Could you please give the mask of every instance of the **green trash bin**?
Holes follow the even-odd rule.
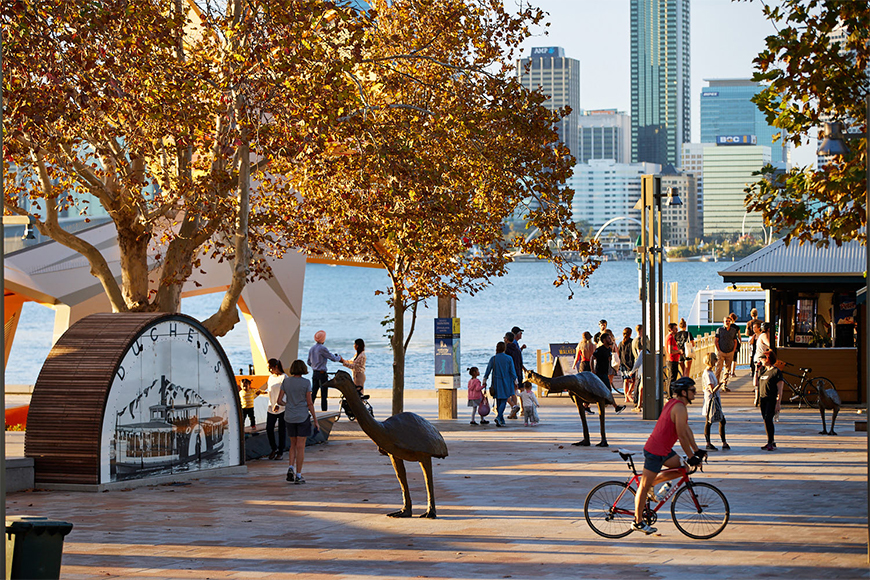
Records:
[[[13,516],[6,519],[6,579],[59,579],[64,538],[74,526],[70,523],[37,516]]]

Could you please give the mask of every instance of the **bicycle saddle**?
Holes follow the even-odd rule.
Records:
[[[623,460],[624,460],[633,455],[637,453],[632,451],[622,448],[613,451],[614,453],[618,453]]]
[[[812,372],[812,369],[810,368],[800,368],[800,370],[808,374]]]
[[[370,397],[370,395],[366,394],[367,395],[362,395],[361,398],[363,400],[368,400]]]

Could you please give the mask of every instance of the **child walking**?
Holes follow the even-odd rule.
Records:
[[[537,426],[539,422],[537,410],[538,406],[538,401],[532,389],[532,383],[527,381],[523,383],[523,389],[520,394],[523,405],[524,426]]]
[[[483,387],[479,377],[480,373],[478,367],[471,367],[467,369],[471,377],[468,383],[468,407],[472,407],[472,412],[470,425],[479,425],[475,420],[475,416],[483,397]],[[488,424],[488,421],[481,417],[480,424]]]

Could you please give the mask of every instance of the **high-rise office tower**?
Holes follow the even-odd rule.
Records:
[[[679,165],[682,144],[690,141],[690,0],[631,0],[631,95],[632,161]]]
[[[579,118],[579,152],[576,156],[578,163],[586,163],[592,159],[612,159],[619,163],[629,163],[631,156],[631,137],[630,116],[623,112],[619,112],[615,109],[585,111]]]
[[[566,57],[563,47],[536,47],[531,49],[531,57],[522,59],[518,63],[518,74],[522,85],[529,90],[539,89],[551,98],[544,103],[549,110],[556,110],[570,105],[572,112],[559,123],[558,130],[563,143],[567,145],[574,156],[578,158],[578,118],[580,114],[580,64],[578,60]]]
[[[782,136],[775,144],[772,137],[785,132],[768,124],[764,115],[751,100],[763,87],[750,79],[704,79],[709,85],[701,89],[700,114],[700,133],[701,143],[716,143],[718,136],[754,135],[758,145],[771,147],[771,157],[774,164],[785,165],[789,160],[789,148]]]

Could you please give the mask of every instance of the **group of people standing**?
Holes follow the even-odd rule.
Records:
[[[476,366],[468,369],[470,376],[468,387],[468,404],[472,409],[470,424],[477,425],[475,418],[486,395],[487,381],[492,377],[489,393],[495,399],[497,412],[495,420],[496,427],[506,427],[504,412],[509,404],[512,410],[506,419],[517,419],[521,410],[524,417],[524,425],[529,426],[536,426],[539,421],[537,412],[538,402],[530,383],[524,381],[524,369],[522,351],[526,348],[525,344],[520,345],[524,330],[516,326],[504,334],[504,340],[497,343],[495,353],[489,360],[482,383],[479,378],[480,372]],[[489,423],[482,414],[480,424]]]
[[[315,344],[309,349],[308,362],[296,359],[286,373],[280,360],[273,358],[268,360],[269,375],[265,389],[252,389],[250,379],[242,379],[242,395],[243,419],[249,417],[252,429],[256,426],[253,407],[255,397],[265,392],[269,399],[266,423],[266,432],[271,451],[268,460],[281,460],[286,448],[289,455],[289,465],[286,478],[288,482],[299,484],[306,483],[302,472],[307,438],[319,430],[314,402],[319,391],[321,395],[321,411],[327,411],[327,361],[339,362],[352,370],[353,381],[361,394],[364,388],[366,356],[364,339],[356,339],[354,343],[355,356],[349,360],[331,352],[325,347],[326,333],[322,329],[314,334]],[[312,380],[303,377],[309,372],[309,365],[312,371]],[[287,448],[287,437],[291,440]]]

